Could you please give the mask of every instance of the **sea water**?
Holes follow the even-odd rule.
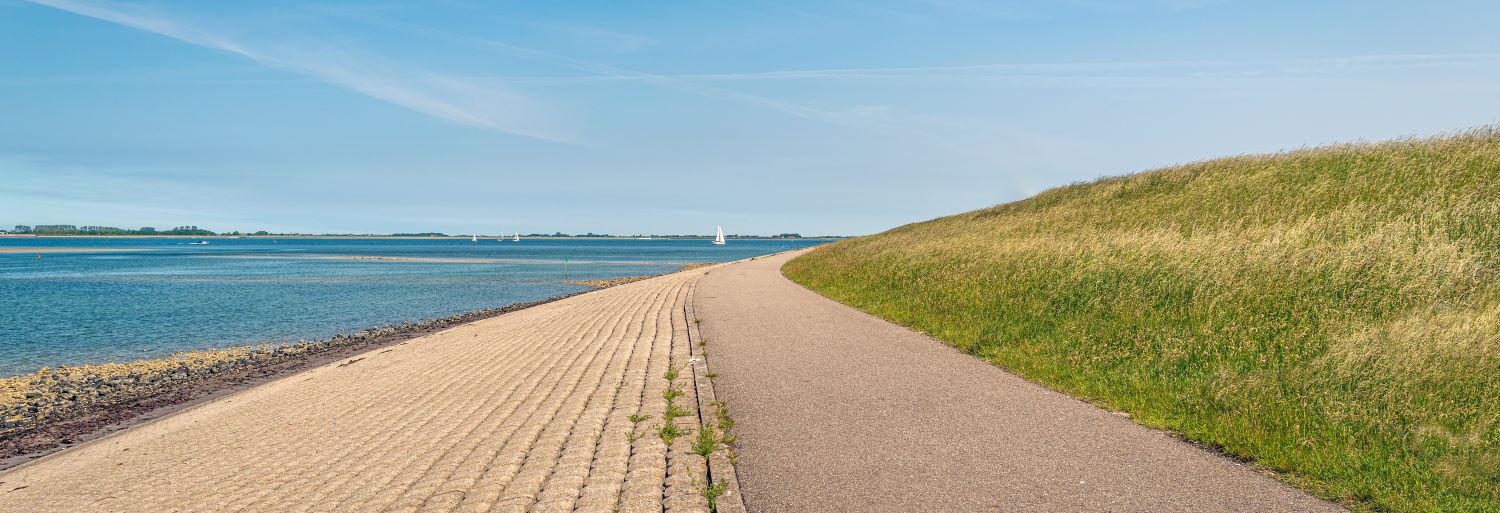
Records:
[[[444,238],[410,239],[378,238],[256,238],[208,239],[208,245],[193,245],[188,238],[0,238],[0,248],[79,248],[107,250],[100,252],[48,253],[0,253],[0,376],[29,372],[45,366],[72,365],[165,356],[180,351],[264,342],[285,342],[326,337],[381,325],[443,317],[468,311],[536,300],[587,289],[564,282],[672,272],[684,263],[729,261],[814,245],[826,241],[793,239],[733,240],[721,247],[704,240],[567,239],[479,240]]]

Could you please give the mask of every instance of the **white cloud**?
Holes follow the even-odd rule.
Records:
[[[426,26],[361,14],[345,13],[346,15],[389,28],[415,35],[467,44],[500,52],[512,57],[527,59],[588,73],[609,80],[633,81],[683,93],[738,102],[821,122],[887,133],[899,131],[894,127],[873,124],[867,120],[843,115],[839,113],[805,106],[782,100],[704,84],[672,76],[643,72],[487,39],[465,35]]]
[[[540,22],[531,22],[532,25],[579,40],[592,42],[614,53],[627,53],[634,52],[653,43],[650,38],[586,25],[548,23]]]
[[[405,69],[385,63],[378,65],[347,52],[333,53],[324,50],[249,43],[172,18],[137,5],[65,0],[26,0],[33,3],[157,34],[200,46],[237,54],[265,66],[307,75],[404,108],[459,124],[554,142],[570,142],[544,118],[530,99],[510,91],[418,69]]]
[[[840,68],[678,75],[671,78],[698,81],[877,79],[919,79],[950,80],[964,78],[1035,77],[1097,77],[1111,79],[1133,76],[1162,78],[1189,77],[1332,74],[1341,73],[1447,67],[1480,67],[1491,68],[1500,63],[1500,54],[1486,53],[1466,54],[1392,54],[1280,60],[1219,61],[1205,60],[1120,61],[1110,62],[986,64],[940,66]]]

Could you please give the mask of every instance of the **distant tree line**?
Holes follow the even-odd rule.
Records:
[[[583,237],[608,238],[615,237],[638,238],[646,237],[666,239],[697,239],[711,236],[704,234],[692,234],[688,235],[674,234],[640,234],[628,235],[598,234],[591,232],[583,234],[567,234],[560,232],[555,232],[551,234],[535,233],[524,236],[535,237],[555,237],[559,238],[576,237]],[[770,238],[793,239],[804,238],[799,233],[781,233],[774,235],[768,236],[733,234],[726,235],[727,238]]]
[[[290,233],[273,233],[263,230],[252,232],[235,231],[218,233],[192,225],[175,227],[168,230],[159,230],[153,227],[143,227],[136,229],[127,229],[107,226],[43,225],[30,226],[26,225],[17,225],[8,233],[17,234],[46,235],[124,235],[159,236],[305,236],[310,234]],[[610,237],[678,239],[691,239],[707,237],[705,235],[664,235],[654,234],[620,235],[588,233],[582,234],[567,234],[560,232],[548,233],[534,233],[523,236],[530,237],[589,237],[606,238]],[[420,232],[418,233],[396,233],[389,236],[404,237],[449,237],[450,235],[439,232]],[[792,239],[804,238],[799,233],[780,233],[765,238]],[[727,237],[731,238],[755,238],[759,236],[734,234]],[[323,234],[332,236],[356,234]],[[382,236],[374,234],[362,234],[362,236]],[[820,238],[837,238],[837,236],[826,236]]]
[[[180,226],[167,230],[159,230],[153,227],[143,227],[136,229],[128,229],[106,226],[87,226],[64,225],[38,225],[34,226],[20,225],[15,226],[11,233],[20,234],[47,235],[192,235],[207,236],[216,235],[215,232],[193,226]]]

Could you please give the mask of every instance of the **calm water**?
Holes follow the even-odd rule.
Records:
[[[259,342],[318,338],[399,321],[442,317],[476,309],[540,299],[585,289],[562,282],[566,279],[602,279],[674,271],[681,263],[728,261],[821,243],[801,240],[731,241],[727,246],[713,246],[705,240],[548,240],[498,241],[370,239],[210,239],[210,245],[188,245],[185,239],[0,238],[0,247],[128,248],[141,250],[78,253],[10,254],[0,253],[0,376],[32,371],[40,367],[161,356],[178,351]],[[355,260],[351,256],[404,257],[423,261]]]

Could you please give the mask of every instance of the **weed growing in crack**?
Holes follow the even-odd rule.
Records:
[[[692,452],[706,458],[718,449],[720,444],[720,440],[717,430],[713,424],[704,424],[700,428],[692,446]]]
[[[710,513],[716,513],[717,499],[727,490],[727,483],[721,482],[713,485],[702,488],[701,493],[707,500]]]
[[[680,428],[670,421],[658,428],[658,434],[666,446],[670,447],[674,440],[679,437],[687,435],[689,433]]]
[[[634,424],[638,424],[643,421],[649,418],[649,416],[640,414],[636,414],[628,417],[628,420]]]
[[[714,408],[715,423],[708,427],[717,429],[716,443],[723,447],[725,455],[732,465],[737,462],[737,457],[731,446],[736,440],[735,436],[730,433],[735,423],[724,401],[716,400],[707,404]]]
[[[717,420],[718,428],[727,435],[729,431],[734,425],[734,419],[732,418],[725,402],[721,400],[709,402],[709,405],[715,408],[714,414]]]
[[[664,416],[670,420],[677,418],[688,416],[692,413],[684,407],[669,403]]]
[[[679,376],[680,372],[676,366],[669,368],[663,376],[668,382],[668,386],[664,389],[662,394],[667,404],[663,416],[664,423],[658,430],[659,435],[665,444],[670,447],[674,439],[689,434],[675,424],[675,419],[691,415],[690,411],[676,404],[675,400],[686,393],[676,384],[676,380]]]

